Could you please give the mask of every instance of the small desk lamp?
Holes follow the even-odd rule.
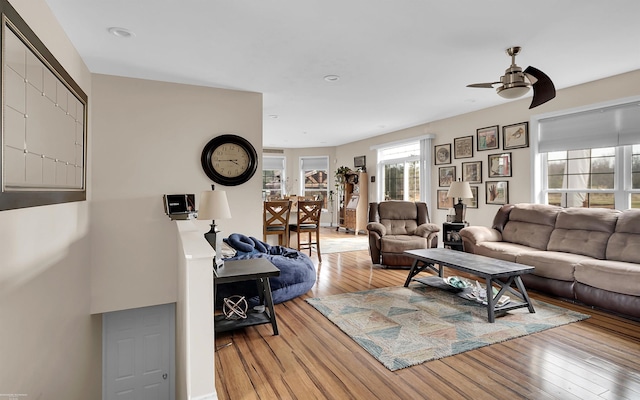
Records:
[[[473,198],[473,194],[470,187],[469,182],[459,180],[455,182],[452,182],[449,189],[447,193],[447,197],[458,197],[458,203],[454,205],[455,213],[455,217],[453,222],[457,223],[461,223],[465,221],[466,205],[462,202],[462,198]]]
[[[214,185],[212,185],[212,191],[201,191],[198,214],[198,219],[212,219],[211,230],[203,235],[205,238],[215,250],[215,264],[216,268],[222,264],[221,256],[222,250],[222,238],[221,231],[216,227],[215,219],[231,218],[230,210],[225,191],[218,190],[214,190]]]

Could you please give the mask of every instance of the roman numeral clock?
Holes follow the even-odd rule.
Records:
[[[209,178],[216,183],[227,186],[234,186],[242,184],[246,182],[253,177],[257,169],[257,152],[251,143],[244,138],[233,134],[224,134],[211,139],[204,147],[201,158],[202,167]]]

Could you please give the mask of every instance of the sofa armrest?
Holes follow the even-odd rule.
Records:
[[[372,231],[376,233],[381,237],[386,235],[386,227],[382,224],[378,222],[369,222],[366,227],[368,231]]]
[[[414,235],[423,237],[427,238],[430,234],[439,232],[440,228],[435,224],[429,223],[419,225],[414,233]]]
[[[459,232],[462,239],[471,243],[475,245],[484,242],[497,242],[502,241],[502,234],[496,229],[490,228],[483,226],[471,226],[461,229]]]

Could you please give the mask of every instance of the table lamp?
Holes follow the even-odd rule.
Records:
[[[204,234],[205,238],[215,250],[215,264],[216,268],[222,264],[221,258],[222,248],[222,236],[221,232],[216,225],[215,220],[226,218],[231,218],[231,215],[226,193],[225,191],[218,190],[214,190],[214,185],[212,185],[212,190],[201,192],[199,204],[198,219],[208,219],[212,220],[210,231]]]
[[[457,223],[461,223],[465,221],[466,205],[462,202],[462,198],[473,198],[473,194],[470,187],[469,182],[459,180],[455,182],[452,182],[449,189],[447,193],[447,197],[458,197],[458,203],[454,205],[455,213],[455,217],[453,222]]]

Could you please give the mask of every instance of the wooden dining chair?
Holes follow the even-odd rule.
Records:
[[[291,200],[275,200],[273,201],[265,201],[263,209],[263,241],[267,242],[267,235],[278,235],[278,244],[282,246],[288,245],[289,237],[289,220],[291,209]]]
[[[297,232],[297,250],[309,249],[309,255],[311,255],[311,251],[314,245],[315,245],[319,262],[321,262],[320,241],[320,219],[323,203],[323,201],[313,201],[300,199],[298,202],[297,213],[297,224],[289,224],[289,233],[293,232]],[[307,242],[302,242],[301,238],[306,232],[307,236]],[[315,242],[312,238],[312,234],[315,234]]]

